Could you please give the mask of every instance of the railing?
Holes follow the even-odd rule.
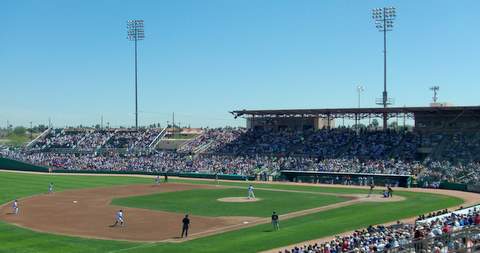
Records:
[[[214,144],[214,141],[210,141],[209,143],[202,145],[198,147],[193,150],[193,153],[198,154],[204,153],[207,150]]]
[[[166,135],[167,131],[166,132],[167,127],[165,127],[154,139],[152,142],[152,143],[149,144],[148,148],[152,148],[155,147],[158,142]]]
[[[200,134],[194,138],[191,139],[182,144],[178,147],[178,151],[181,152],[185,152],[182,149],[182,147],[188,145],[193,142],[202,137],[203,136],[203,132],[202,134]]]
[[[37,141],[47,135],[52,129],[53,128],[49,128],[47,129],[34,139],[25,146],[28,148],[29,148],[34,145]]]

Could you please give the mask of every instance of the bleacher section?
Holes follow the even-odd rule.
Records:
[[[95,170],[100,168],[106,170],[175,170],[193,172],[226,172],[250,175],[258,173],[278,174],[281,170],[404,175],[414,175],[430,183],[442,180],[465,183],[478,181],[480,177],[479,163],[480,145],[480,134],[469,132],[426,133],[406,131],[381,131],[365,129],[359,130],[344,128],[296,131],[288,130],[271,131],[234,128],[204,129],[202,134],[190,140],[179,134],[166,129],[150,128],[148,129],[117,129],[55,129],[47,133],[33,145],[23,150],[5,152],[4,156],[37,164],[42,164],[57,168]]]

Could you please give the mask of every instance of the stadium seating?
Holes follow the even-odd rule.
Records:
[[[173,171],[214,173],[218,172],[245,175],[253,175],[259,173],[275,174],[282,170],[291,170],[404,175],[416,175],[424,181],[436,184],[442,180],[463,183],[474,182],[480,179],[479,161],[480,155],[480,135],[473,133],[424,133],[391,130],[381,131],[364,129],[359,131],[348,128],[297,131],[287,130],[276,131],[258,130],[247,130],[240,128],[227,128],[205,129],[201,135],[185,143],[175,152],[158,151],[153,149],[151,145],[161,132],[159,128],[139,129],[56,129],[36,142],[33,146],[23,150],[2,151],[3,156],[57,168],[71,169],[106,170]],[[419,149],[430,150],[428,154],[419,154]]]

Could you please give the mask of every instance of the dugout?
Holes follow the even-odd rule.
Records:
[[[373,178],[374,184],[380,186],[384,186],[387,184],[393,185],[397,185],[401,187],[408,187],[410,181],[411,175],[404,175],[382,174],[358,173],[328,172],[314,171],[304,171],[282,170],[281,173],[281,178],[288,181],[293,182],[319,183],[330,184],[344,184],[345,182],[349,182],[349,184],[358,185],[365,181],[370,182]]]

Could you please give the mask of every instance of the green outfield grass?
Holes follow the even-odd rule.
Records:
[[[306,240],[313,239],[363,227],[373,224],[381,223],[414,216],[418,214],[461,204],[461,199],[435,194],[403,192],[397,191],[394,193],[406,197],[407,201],[383,203],[362,203],[281,221],[281,230],[273,233],[269,224],[261,225],[180,243],[136,243],[116,241],[85,239],[39,233],[0,222],[0,252],[36,252],[45,253],[68,252],[124,252],[135,253],[158,252],[178,253],[189,252],[240,252],[244,253],[261,251]],[[57,191],[69,189],[144,183],[151,183],[152,179],[147,178],[127,177],[35,175],[28,174],[0,172],[0,203],[4,203],[18,197],[27,196],[46,192],[48,182],[54,182]],[[331,188],[309,186],[256,184],[257,192],[261,188],[283,189],[312,192],[365,193],[367,190],[357,189]],[[221,184],[245,186],[245,184],[236,182],[229,182]],[[209,181],[187,181],[193,183],[212,183]],[[174,182],[185,182],[185,180],[170,180]]]
[[[228,197],[246,197],[247,193],[246,188],[229,188],[225,189],[200,189],[175,192],[171,192],[115,199],[111,203],[115,205],[167,211],[181,213],[187,213],[204,216],[237,216],[266,217],[270,216],[273,210],[282,214],[328,205],[348,200],[349,199],[333,196],[308,193],[285,192],[266,190],[255,190],[255,196],[262,199],[256,202],[233,203],[220,202],[216,199]]]

